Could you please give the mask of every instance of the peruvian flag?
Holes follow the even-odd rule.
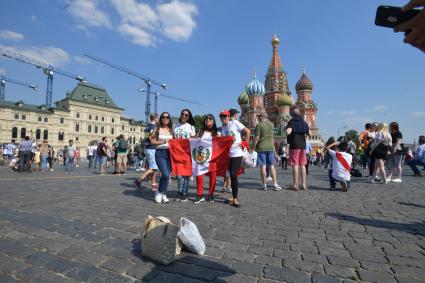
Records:
[[[173,139],[169,141],[169,148],[173,174],[179,176],[197,176],[202,175],[208,172],[217,172],[217,176],[225,176],[225,173],[229,166],[229,152],[234,140],[234,138],[230,136],[224,137],[217,137],[209,139],[197,139],[193,138],[189,139]]]

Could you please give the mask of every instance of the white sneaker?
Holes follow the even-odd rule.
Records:
[[[160,203],[162,202],[162,198],[163,196],[161,192],[157,191],[155,193],[155,201],[156,203]]]
[[[261,186],[260,186],[259,190],[266,191],[268,190],[266,189],[268,189],[266,184],[265,184]]]
[[[169,200],[165,194],[162,194],[162,202],[165,203],[169,203]]]
[[[400,183],[403,181],[399,178],[395,178],[397,179],[392,179],[391,181],[396,183]]]
[[[276,191],[280,191],[282,189],[278,184],[274,184],[274,190]]]
[[[369,183],[375,183],[375,181],[373,177],[369,177],[367,181]]]
[[[266,181],[272,181],[273,180],[272,177],[270,177],[270,176],[266,178]]]
[[[138,168],[137,167],[136,172],[140,172],[142,170]]]

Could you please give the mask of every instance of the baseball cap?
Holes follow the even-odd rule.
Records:
[[[226,109],[225,109],[221,111],[219,115],[223,115],[230,116],[230,114],[228,110]]]
[[[230,117],[231,116],[232,116],[237,113],[240,113],[237,109],[233,108],[229,110]]]

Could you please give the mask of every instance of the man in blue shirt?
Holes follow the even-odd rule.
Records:
[[[33,145],[32,147],[33,142],[31,141],[29,136],[25,136],[25,140],[20,143],[18,147],[19,153],[19,172],[21,172],[25,171],[30,172],[31,168],[31,162],[30,164],[31,158],[31,152]]]
[[[416,166],[419,165],[425,166],[425,136],[419,136],[419,146],[416,151],[414,155],[414,158],[407,163],[412,169],[414,173],[413,177],[414,176],[419,177],[423,177],[423,175]]]

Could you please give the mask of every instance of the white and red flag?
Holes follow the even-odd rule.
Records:
[[[225,176],[225,173],[229,166],[229,155],[230,147],[232,146],[234,138],[229,136],[224,137],[217,137],[210,139],[173,139],[169,141],[169,147],[172,166],[172,171],[174,175],[183,176],[197,176],[205,174],[208,172],[217,172],[217,176]]]

